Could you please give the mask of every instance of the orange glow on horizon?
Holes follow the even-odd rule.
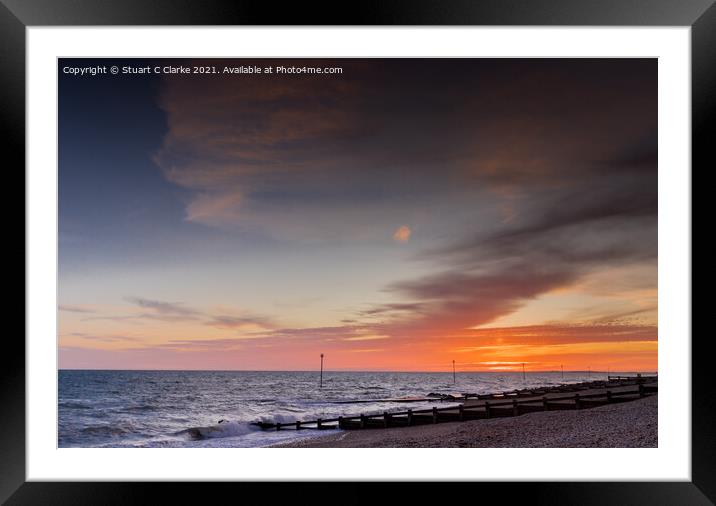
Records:
[[[326,353],[326,370],[447,371],[454,360],[458,371],[468,372],[489,371],[522,371],[523,364],[526,371],[556,371],[563,366],[565,371],[617,371],[652,372],[658,370],[658,347],[656,326],[562,326],[552,325],[478,330],[470,329],[459,335],[436,337],[441,334],[427,332],[411,336],[367,335],[363,338],[351,335],[341,339],[306,337],[288,339],[267,337],[247,339],[228,338],[190,339],[188,332],[182,333],[184,337],[162,342],[153,340],[145,342],[112,340],[111,335],[106,342],[95,342],[90,349],[79,338],[63,337],[60,341],[61,363],[70,363],[72,368],[222,369],[229,370],[313,370],[319,353]]]

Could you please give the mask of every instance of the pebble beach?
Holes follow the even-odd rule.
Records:
[[[472,448],[479,447],[520,448],[539,447],[562,448],[586,447],[593,448],[637,448],[658,446],[658,395],[653,395],[642,399],[577,411],[556,411],[528,413],[517,417],[476,420],[409,427],[352,431],[343,431],[329,435],[282,444],[276,447],[328,448],[450,448],[459,447]]]

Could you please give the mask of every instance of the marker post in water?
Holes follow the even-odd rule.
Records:
[[[563,363],[561,366],[561,377],[564,378],[564,376]]]
[[[320,388],[322,388],[322,383],[323,365],[323,361],[324,355],[322,352],[320,355],[321,362],[320,367]]]
[[[523,380],[527,379],[526,378],[525,371],[525,363],[522,363],[523,375]]]
[[[453,375],[454,385],[456,382],[455,363],[455,360],[452,360],[453,370]]]

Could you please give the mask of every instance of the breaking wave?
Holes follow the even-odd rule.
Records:
[[[202,427],[194,427],[178,432],[177,435],[186,435],[193,439],[197,440],[240,436],[258,430],[258,427],[252,426],[246,422],[226,421],[221,420],[218,424]]]

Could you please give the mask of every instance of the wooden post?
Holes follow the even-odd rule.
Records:
[[[642,398],[645,396],[644,385],[641,383],[638,385],[639,397]]]
[[[433,407],[432,410],[432,418],[433,424],[437,424],[438,422],[438,412],[436,407]]]
[[[339,429],[343,429],[344,427],[344,418],[341,416],[339,416],[338,419],[338,425]]]
[[[519,408],[518,403],[516,399],[513,399],[512,403],[513,405],[513,416],[518,416],[519,414]]]
[[[322,425],[322,419],[320,418],[318,419],[317,420],[317,429],[321,429],[323,428]]]
[[[279,431],[281,427],[281,423],[278,423],[277,421],[276,426],[276,430]]]
[[[386,411],[385,410],[383,415],[384,421],[384,428],[388,428],[389,426],[390,416],[388,412]]]
[[[490,405],[489,401],[486,401],[484,405],[486,413],[486,418],[490,418],[491,416],[490,409]]]
[[[320,388],[322,388],[322,381],[323,365],[323,361],[324,355],[322,352],[320,355],[321,362],[320,367]]]
[[[613,402],[612,401],[612,393],[609,389],[606,393],[607,401],[609,403]]]
[[[366,428],[366,416],[363,414],[361,414],[360,417],[360,428],[362,429]]]
[[[564,376],[563,363],[561,366],[561,377],[563,380]]]
[[[407,421],[409,426],[412,426],[414,422],[413,417],[413,413],[412,409],[408,409],[407,414]]]
[[[577,392],[575,395],[575,406],[577,410],[580,410],[581,408],[581,403],[580,396]]]
[[[525,363],[522,363],[523,375],[523,380],[525,380]]]
[[[452,361],[453,369],[453,374],[454,384],[456,383],[456,379],[455,364],[455,360]]]
[[[464,405],[460,404],[458,407],[459,413],[459,419],[460,421],[464,421]]]
[[[542,398],[543,402],[543,407],[544,411],[549,411],[548,401],[546,397],[544,397]]]
[[[301,428],[301,422],[297,420],[295,423],[296,427],[296,430],[300,430]]]

